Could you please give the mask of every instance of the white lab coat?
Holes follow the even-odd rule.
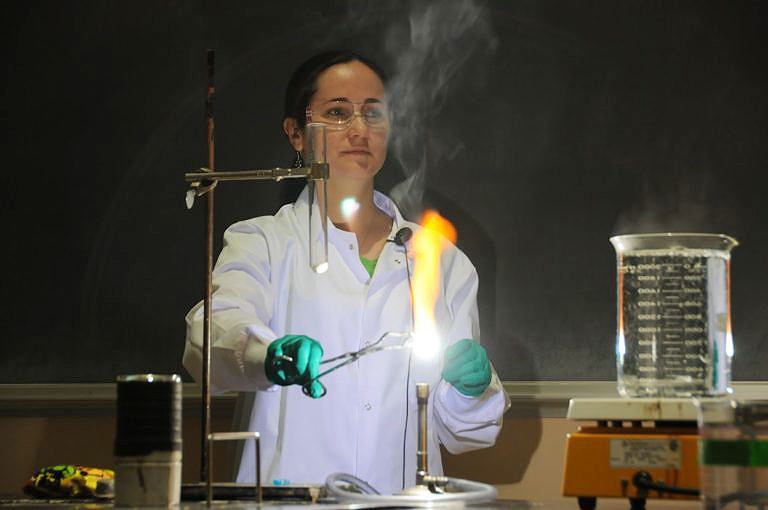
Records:
[[[327,395],[316,400],[305,396],[299,386],[275,387],[265,377],[263,364],[268,343],[286,334],[304,334],[321,342],[325,358],[358,350],[387,332],[405,332],[411,329],[411,302],[403,248],[387,242],[371,278],[361,263],[355,234],[337,229],[328,221],[328,271],[322,275],[312,272],[308,258],[308,194],[306,188],[295,203],[283,206],[275,216],[260,217],[233,224],[224,235],[225,244],[214,270],[211,370],[212,392],[232,391],[247,392],[254,399],[249,430],[261,432],[262,481],[285,480],[295,484],[322,484],[332,472],[346,472],[365,480],[382,493],[393,493],[414,484],[416,467],[417,421],[415,382],[430,383],[429,418],[429,473],[442,474],[440,442],[453,454],[493,445],[509,401],[495,372],[489,388],[478,398],[465,397],[440,377],[442,359],[422,361],[412,355],[409,368],[409,350],[387,350],[366,356],[320,379],[327,388]],[[460,250],[451,245],[441,258],[442,283],[435,309],[441,341],[446,345],[464,338],[479,338],[476,296],[478,281],[474,267]],[[187,315],[187,339],[183,365],[199,382],[201,370],[202,306],[200,302]],[[404,220],[391,200],[376,192],[374,203],[394,220],[389,239],[402,227],[420,228]],[[237,481],[252,484],[255,471],[253,441],[246,442]]]

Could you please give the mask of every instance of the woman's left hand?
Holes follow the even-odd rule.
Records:
[[[491,367],[485,350],[477,341],[465,338],[447,347],[444,356],[444,365],[441,377],[454,386],[458,391],[467,396],[474,397],[480,396],[489,385],[492,377]]]

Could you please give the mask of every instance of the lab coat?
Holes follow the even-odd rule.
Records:
[[[428,457],[430,474],[442,475],[439,443],[453,454],[493,445],[509,402],[495,371],[489,388],[478,398],[466,397],[440,377],[442,359],[420,360],[407,349],[387,350],[368,355],[321,378],[328,394],[316,400],[303,395],[300,385],[282,387],[270,384],[263,371],[267,345],[285,334],[304,334],[322,343],[325,358],[360,349],[387,332],[406,332],[412,329],[411,303],[404,248],[387,241],[371,278],[360,261],[356,234],[336,228],[328,221],[328,272],[317,275],[310,267],[308,256],[308,193],[306,188],[295,203],[283,206],[276,214],[239,222],[226,229],[224,247],[214,268],[212,317],[211,390],[215,393],[230,391],[247,392],[253,403],[249,427],[261,434],[262,478],[265,483],[322,484],[330,473],[343,472],[362,478],[384,495],[415,484],[417,433],[416,382],[430,383]],[[434,310],[443,347],[463,338],[480,339],[476,298],[478,282],[476,271],[466,256],[451,243],[441,257],[441,286]],[[203,310],[200,302],[187,314],[187,339],[183,365],[200,382]],[[391,200],[376,191],[374,203],[394,220],[389,238],[406,225],[415,231],[421,227],[404,220]],[[248,441],[244,448],[237,479],[242,483],[254,483],[254,442]],[[415,268],[409,253],[410,272]]]

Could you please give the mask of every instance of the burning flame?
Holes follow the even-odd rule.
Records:
[[[455,242],[456,238],[456,230],[450,222],[432,210],[427,210],[422,217],[421,225],[424,226],[413,235],[412,246],[415,260],[413,280],[414,330],[413,353],[422,358],[433,357],[437,354],[440,344],[434,314],[434,308],[440,285],[440,255],[448,241]]]

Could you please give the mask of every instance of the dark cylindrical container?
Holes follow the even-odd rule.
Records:
[[[115,505],[137,507],[174,505],[179,503],[181,470],[181,378],[177,375],[138,374],[117,376],[117,422],[114,452],[116,459]]]
[[[141,374],[117,376],[117,429],[113,453],[117,456],[143,455],[156,451],[181,451],[181,381],[178,375]]]

